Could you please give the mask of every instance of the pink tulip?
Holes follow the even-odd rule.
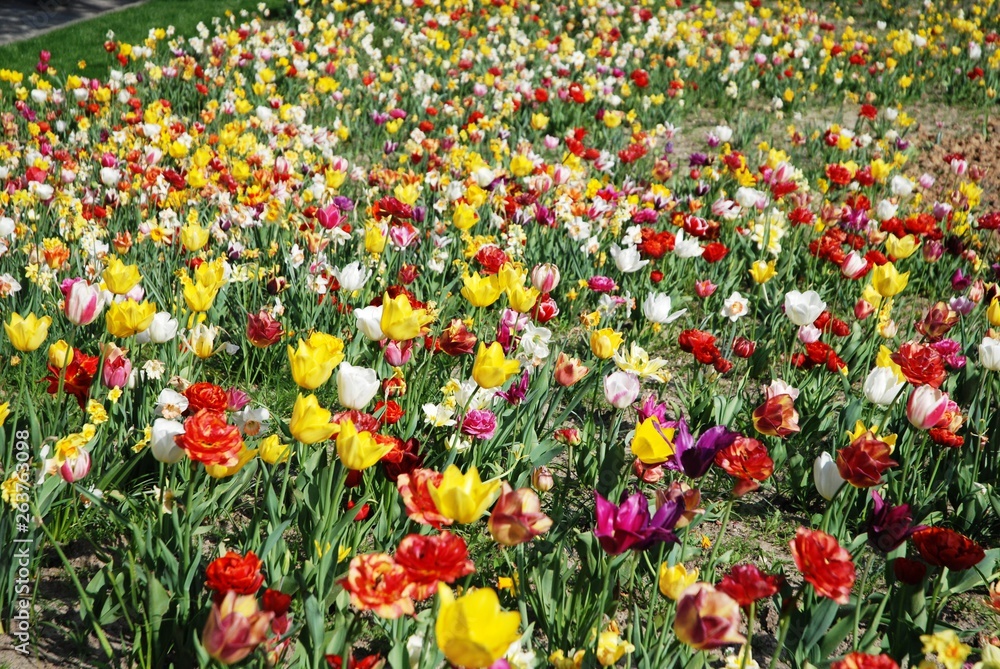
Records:
[[[132,365],[129,359],[125,355],[124,351],[116,347],[111,347],[104,362],[102,372],[102,381],[107,388],[122,388],[126,386],[132,371]]]
[[[73,279],[63,283],[62,289],[65,299],[64,313],[73,325],[87,325],[93,322],[100,314],[104,305],[101,291],[99,287],[88,283],[82,279]]]
[[[202,644],[211,657],[226,665],[238,663],[245,658],[266,639],[270,623],[275,613],[259,611],[255,597],[251,595],[238,595],[233,591],[229,591],[221,603],[214,603],[202,635]]]
[[[678,600],[674,628],[676,636],[684,643],[698,650],[707,650],[721,647],[726,645],[743,643],[747,640],[739,632],[741,616],[739,604],[730,597],[707,583],[695,583],[686,589]]]
[[[939,390],[928,385],[922,385],[913,390],[907,403],[906,413],[909,420],[917,429],[926,430],[932,428],[941,420],[948,406],[948,396]]]
[[[604,382],[605,395],[608,402],[618,409],[623,409],[631,405],[637,398],[641,389],[640,379],[634,374],[621,371],[616,371],[605,377]]]
[[[89,452],[81,449],[76,457],[66,460],[60,468],[59,473],[66,482],[71,483],[78,481],[86,477],[91,468],[91,458]]]

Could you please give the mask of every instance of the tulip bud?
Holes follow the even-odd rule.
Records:
[[[551,293],[559,285],[561,277],[559,269],[555,264],[549,263],[535,265],[531,272],[530,278],[533,286],[541,293]]]
[[[639,377],[629,372],[616,371],[605,377],[604,382],[605,396],[609,403],[619,409],[624,409],[631,405],[637,398],[641,389]]]
[[[938,389],[928,385],[922,385],[913,390],[908,400],[906,410],[908,420],[918,429],[925,430],[932,428],[941,420],[948,405],[948,397]]]
[[[63,285],[63,292],[65,296],[65,302],[64,311],[69,321],[75,325],[87,325],[93,322],[100,314],[104,305],[102,292],[98,286],[92,285],[81,279],[75,279],[69,286]]]
[[[876,308],[864,299],[859,299],[854,306],[854,311],[855,317],[859,320],[864,320],[873,314]]]
[[[554,479],[550,470],[544,466],[536,467],[532,474],[532,485],[537,491],[542,493],[550,491],[554,486]]]
[[[351,365],[344,361],[339,367],[337,375],[337,381],[338,395],[341,405],[349,409],[362,410],[374,398],[380,387],[376,371],[373,369]]]
[[[827,500],[831,500],[844,483],[844,479],[841,476],[836,462],[829,453],[823,452],[817,458],[814,463],[814,480],[816,488],[820,495]]]
[[[48,351],[48,364],[57,369],[63,369],[71,363],[74,357],[73,350],[66,341],[60,339],[49,346]]]

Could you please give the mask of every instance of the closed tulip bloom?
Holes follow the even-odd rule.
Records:
[[[508,483],[504,482],[501,489],[501,493],[491,514],[488,525],[491,534],[497,543],[507,546],[515,546],[526,542],[548,531],[553,521],[541,511],[540,501],[536,493],[529,488],[513,490]]]
[[[922,430],[927,430],[934,427],[943,417],[948,405],[948,396],[940,390],[929,385],[921,385],[913,390],[907,402],[906,411],[907,417],[911,424]]]
[[[880,266],[876,266],[872,272],[872,284],[876,292],[884,298],[892,297],[901,292],[907,286],[909,272],[901,274],[899,273],[892,262],[888,262]]]
[[[423,334],[425,326],[433,321],[433,316],[423,309],[413,309],[404,293],[394,298],[390,298],[386,292],[383,299],[383,309],[380,323],[381,329],[385,336],[396,341],[405,341]]]
[[[114,256],[110,261],[102,275],[107,289],[114,294],[119,295],[124,295],[130,291],[142,278],[136,265],[126,265],[118,258]]]
[[[442,583],[439,587],[440,606],[435,624],[435,638],[439,648],[451,664],[471,669],[488,667],[505,655],[510,645],[519,639],[520,614],[515,611],[506,611],[501,608],[496,592],[490,588],[481,588],[467,593],[456,599],[450,588]]]
[[[26,318],[22,318],[17,312],[12,313],[8,322],[3,325],[8,338],[14,348],[22,352],[31,352],[39,348],[47,337],[52,320],[49,316],[38,317],[33,313],[29,313]]]
[[[984,337],[979,347],[980,363],[984,369],[991,371],[1000,371],[1000,340],[989,337]]]
[[[202,634],[202,644],[210,656],[224,665],[234,664],[240,662],[253,652],[267,638],[274,613],[259,610],[255,595],[239,595],[234,591],[229,591],[220,603],[214,603]]]
[[[538,290],[533,287],[526,287],[522,285],[516,285],[507,289],[506,292],[508,303],[511,309],[519,313],[528,313],[535,305],[539,296]]]
[[[894,371],[887,367],[875,367],[870,373],[864,382],[863,391],[869,401],[879,406],[888,407],[893,403],[905,385],[905,381],[901,381]]]
[[[631,444],[631,451],[642,463],[649,465],[655,465],[662,464],[675,454],[674,438],[675,428],[661,426],[659,419],[655,416],[649,416],[637,428]]]
[[[65,340],[61,339],[49,345],[48,352],[48,364],[57,369],[63,369],[70,365],[74,357],[74,351]]]
[[[906,235],[901,238],[897,238],[894,234],[890,233],[887,238],[885,243],[886,249],[890,256],[895,260],[904,259],[910,256],[920,247],[920,243],[914,235],[910,234]]]
[[[312,444],[325,441],[331,437],[338,427],[330,422],[332,416],[331,412],[319,406],[316,396],[312,394],[305,397],[299,394],[295,403],[289,427],[291,434],[295,439],[304,444]]]
[[[638,397],[641,387],[639,378],[634,374],[622,371],[616,371],[604,377],[604,390],[607,401],[617,409],[624,409],[630,406]]]
[[[300,387],[309,390],[316,389],[328,381],[333,371],[343,360],[343,342],[337,337],[320,332],[315,332],[306,340],[299,340],[297,348],[287,347],[287,351],[293,379]]]
[[[340,424],[340,430],[337,436],[336,445],[338,456],[347,468],[356,471],[362,471],[374,465],[392,449],[393,445],[391,441],[378,442],[369,431],[358,432],[352,421],[343,419]]]
[[[835,496],[837,492],[843,485],[845,481],[841,475],[836,462],[829,453],[823,452],[815,460],[813,469],[814,477],[814,482],[817,490],[823,498],[829,501]]]
[[[621,345],[623,341],[622,335],[610,328],[603,329],[594,331],[591,335],[590,340],[591,351],[597,358],[604,359],[610,359]]]
[[[754,282],[758,284],[763,284],[767,282],[777,274],[775,261],[773,260],[766,262],[762,260],[758,260],[753,263],[749,271]]]
[[[463,287],[460,292],[473,307],[486,307],[492,305],[500,297],[501,291],[499,278],[495,275],[482,277],[477,272],[472,275],[466,274],[463,278]]]
[[[663,596],[675,601],[679,600],[683,592],[697,581],[699,574],[699,569],[695,568],[689,572],[681,562],[671,567],[665,562],[660,565],[658,582],[659,590]]]
[[[184,434],[184,427],[180,422],[161,418],[157,418],[152,425],[150,445],[154,458],[160,462],[167,464],[173,464],[177,462],[185,455],[185,451],[177,445],[174,437]]]
[[[383,310],[383,306],[369,306],[361,309],[355,309],[353,313],[355,317],[358,330],[367,338],[372,341],[379,341],[385,337],[381,327],[381,322]]]
[[[803,293],[796,290],[786,293],[784,302],[785,314],[795,325],[802,327],[812,325],[827,307],[826,303],[822,300],[817,292],[810,290]]]
[[[112,302],[106,313],[106,328],[110,335],[122,338],[131,337],[149,328],[156,313],[156,305],[148,301],[140,303],[130,299],[119,302]]]
[[[561,277],[559,269],[555,264],[549,263],[536,265],[532,270],[530,277],[533,286],[541,293],[551,293],[559,285]]]
[[[106,388],[122,388],[127,385],[132,371],[132,365],[130,360],[125,356],[125,352],[113,345],[109,347],[110,351],[105,358],[102,368],[102,381]]]
[[[289,445],[283,443],[277,433],[260,440],[259,447],[260,458],[267,463],[273,465],[282,463],[288,460],[291,450]]]
[[[345,407],[349,409],[361,410],[370,403],[380,388],[380,383],[374,369],[351,365],[343,361],[340,366],[337,375],[337,383],[339,402]]]
[[[73,483],[86,477],[91,468],[91,457],[88,451],[80,449],[75,457],[68,458],[64,461],[59,470],[60,475],[67,483]]]
[[[257,314],[249,313],[246,333],[249,343],[258,348],[266,348],[278,342],[284,333],[282,326],[268,311],[261,309]]]
[[[93,322],[100,314],[104,306],[102,292],[98,286],[89,284],[81,278],[74,281],[65,293],[65,301],[64,312],[68,320],[75,325],[87,325]]]
[[[215,341],[219,331],[218,327],[214,326],[210,326],[204,323],[200,323],[190,329],[184,341],[183,345],[201,359],[207,359],[211,357],[219,350],[215,346]]]
[[[674,632],[679,640],[697,650],[710,650],[728,645],[745,643],[746,638],[739,633],[741,618],[740,608],[736,601],[707,583],[696,583],[684,591],[678,601],[674,626]]]
[[[206,312],[211,308],[218,293],[219,288],[214,286],[209,286],[199,282],[193,282],[189,280],[182,280],[183,288],[183,298],[188,309],[193,312],[200,313]]]
[[[473,365],[472,374],[473,378],[481,388],[488,389],[499,387],[520,370],[520,362],[516,360],[507,360],[504,355],[503,346],[498,342],[493,342],[488,348],[484,343],[480,342],[476,357]]]
[[[987,319],[991,326],[996,327],[1000,327],[1000,298],[994,296],[991,300],[987,309]]]
[[[466,474],[462,474],[458,467],[452,463],[446,470],[439,485],[429,484],[428,491],[439,512],[444,516],[458,523],[471,523],[479,519],[489,508],[500,493],[501,481],[482,481],[475,465]]]
[[[556,382],[563,386],[568,387],[573,385],[583,378],[589,372],[589,368],[583,365],[579,359],[567,356],[564,352],[560,352],[556,362],[554,373]]]
[[[180,229],[180,240],[184,247],[190,252],[196,252],[202,249],[208,242],[210,238],[210,234],[209,230],[197,224],[188,223]]]

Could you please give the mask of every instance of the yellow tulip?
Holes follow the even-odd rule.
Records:
[[[22,318],[17,312],[11,313],[10,320],[3,325],[8,338],[15,349],[22,352],[31,352],[39,348],[47,337],[52,320],[49,316],[38,317],[33,313],[29,313],[26,318]]]
[[[287,351],[293,379],[303,389],[314,390],[328,381],[337,365],[344,359],[343,342],[337,337],[320,332],[315,332],[305,341],[299,339],[297,350],[288,345]]]
[[[337,453],[341,460],[348,469],[362,471],[374,465],[392,449],[392,443],[388,441],[379,443],[369,431],[358,432],[352,421],[344,420],[340,424],[336,442]]]
[[[400,294],[394,300],[385,292],[383,299],[383,311],[380,324],[383,335],[395,341],[406,341],[414,338],[422,334],[423,328],[434,320],[433,316],[423,309],[413,310],[405,294]]]
[[[290,445],[282,443],[278,435],[273,434],[260,441],[259,446],[260,456],[262,460],[269,464],[273,465],[282,463],[288,460],[291,451]]]
[[[991,301],[987,311],[987,319],[991,326],[996,327],[1000,327],[1000,298],[994,297]]]
[[[471,668],[487,667],[505,654],[510,645],[519,638],[520,614],[515,611],[506,611],[501,608],[496,592],[490,588],[477,589],[456,599],[449,587],[441,583],[439,587],[440,606],[435,626],[435,636],[439,648],[451,664]]]
[[[502,482],[498,480],[482,482],[476,467],[472,466],[464,476],[457,466],[453,464],[447,468],[439,485],[429,484],[428,491],[436,507],[441,514],[459,523],[470,523],[479,519],[489,508],[498,497]]]
[[[601,359],[610,359],[624,341],[622,335],[616,332],[611,328],[605,328],[592,332],[590,340],[591,350],[595,356]]]
[[[906,235],[901,238],[897,238],[894,234],[890,233],[885,243],[886,249],[891,257],[898,260],[908,258],[920,247],[920,243],[914,235],[910,234]]]
[[[696,568],[689,572],[683,564],[678,564],[671,567],[665,562],[660,566],[659,573],[659,589],[662,595],[672,600],[677,601],[685,589],[697,582],[700,571]]]
[[[381,254],[384,250],[386,244],[387,236],[379,226],[375,225],[370,225],[366,228],[365,235],[365,244],[366,252],[375,255]]]
[[[111,335],[123,338],[129,337],[148,329],[156,313],[156,305],[148,301],[139,303],[132,299],[128,299],[121,302],[113,302],[106,313],[106,329]]]
[[[760,260],[753,263],[749,271],[756,284],[763,284],[767,282],[777,274],[774,260],[767,262]]]
[[[198,283],[204,286],[206,290],[217,290],[223,286],[225,282],[225,263],[224,258],[220,257],[215,260],[203,263],[195,270],[195,275],[194,280]]]
[[[607,630],[601,632],[598,638],[597,658],[599,663],[605,667],[616,665],[625,654],[634,652],[635,648],[634,645],[622,639],[621,635],[616,623],[612,622]]]
[[[474,307],[486,307],[492,305],[499,297],[501,291],[499,278],[495,275],[483,277],[477,272],[470,276],[467,273],[463,278],[464,285],[460,292]]]
[[[674,455],[675,450],[673,442],[675,428],[659,428],[659,420],[654,416],[650,416],[637,427],[631,445],[631,451],[641,462],[651,465],[661,464]]]
[[[117,257],[111,259],[103,274],[104,283],[109,291],[117,295],[123,295],[129,292],[142,278],[136,265],[126,265]]]
[[[181,228],[180,235],[181,242],[188,251],[192,252],[196,252],[202,249],[208,242],[210,235],[209,231],[199,225],[190,223]]]
[[[48,364],[57,369],[63,369],[72,362],[74,355],[73,350],[65,340],[60,339],[49,346],[48,353]]]
[[[293,412],[289,426],[290,432],[295,439],[304,444],[313,444],[328,440],[337,429],[337,425],[330,422],[332,416],[331,411],[321,408],[315,395],[311,394],[305,397],[299,394],[293,408]]]
[[[909,272],[901,274],[898,272],[892,262],[888,262],[883,265],[875,267],[872,272],[872,285],[879,295],[885,298],[892,297],[901,292],[907,286]]]
[[[207,312],[211,307],[218,292],[218,288],[214,288],[205,285],[199,282],[193,282],[188,279],[183,279],[183,297],[187,306],[190,311],[198,313]]]
[[[532,173],[534,169],[534,165],[531,159],[521,153],[512,158],[510,165],[510,171],[513,176],[518,177],[523,177]]]
[[[518,372],[521,364],[516,360],[507,360],[504,355],[503,348],[499,342],[494,342],[488,347],[481,341],[474,362],[472,372],[473,378],[481,388],[488,389],[502,386],[510,377]]]
[[[517,286],[523,285],[527,277],[527,272],[520,266],[506,261],[501,267],[496,276],[499,280],[499,284],[502,290],[507,291]]]
[[[10,413],[9,406],[9,402],[5,402],[0,405],[0,427],[2,427]]]
[[[506,291],[509,305],[511,309],[519,313],[528,313],[534,306],[540,293],[535,287],[514,286]]]
[[[536,130],[545,130],[549,122],[549,117],[541,113],[532,114],[530,121],[532,128]]]
[[[238,461],[233,466],[227,466],[218,464],[210,465],[206,465],[206,472],[214,478],[219,479],[228,477],[233,475],[240,471],[244,466],[258,454],[258,449],[247,449],[245,445],[238,455]]]
[[[479,216],[474,207],[465,203],[459,203],[457,206],[452,218],[454,226],[460,230],[465,231],[473,227],[479,221]]]

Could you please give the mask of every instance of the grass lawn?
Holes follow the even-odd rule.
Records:
[[[178,34],[187,36],[195,34],[195,28],[199,22],[209,23],[214,16],[223,16],[227,11],[238,12],[245,10],[255,13],[259,4],[269,7],[272,16],[281,15],[292,8],[286,0],[150,0],[144,4],[57,29],[34,38],[0,46],[0,67],[27,72],[33,71],[40,51],[47,50],[52,54],[51,64],[62,74],[79,72],[78,62],[82,60],[87,63],[87,70],[103,74],[102,68],[110,61],[110,57],[104,50],[103,45],[109,30],[114,32],[116,39],[134,44],[141,44],[151,28],[174,26]]]

